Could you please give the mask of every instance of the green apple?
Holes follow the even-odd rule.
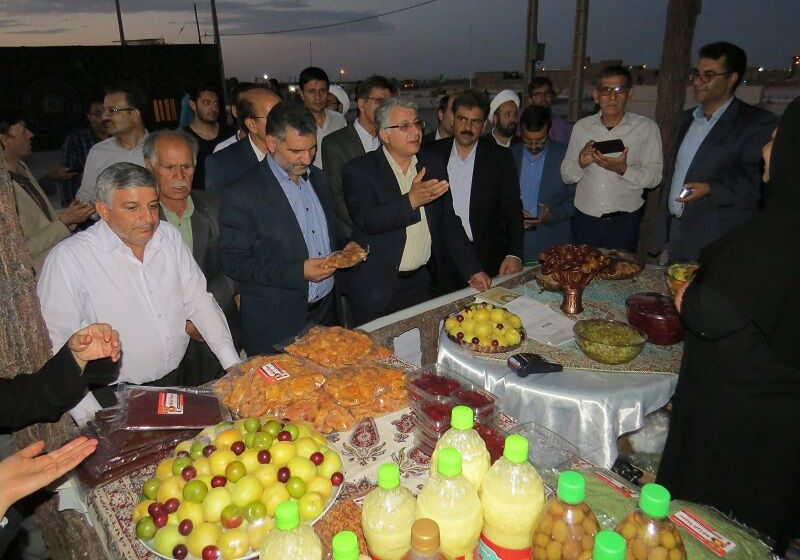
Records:
[[[162,481],[154,477],[147,480],[143,485],[142,493],[145,497],[150,500],[155,500],[157,496],[157,491],[160,486]]]
[[[317,467],[317,475],[320,476],[330,478],[331,475],[336,472],[344,472],[343,466],[339,454],[332,450],[330,450],[324,453],[324,461]]]
[[[217,450],[212,453],[208,459],[210,470],[212,475],[217,476],[225,475],[225,471],[228,465],[237,459],[237,456],[228,448],[221,448],[218,446]]]
[[[195,479],[188,482],[183,489],[183,500],[196,504],[201,504],[208,493],[209,487],[206,483],[197,479]]]
[[[156,532],[153,545],[155,550],[160,554],[171,559],[172,555],[172,551],[177,544],[186,544],[186,537],[180,534],[177,525],[168,524],[161,528]]]
[[[315,492],[308,492],[301,497],[300,498],[298,504],[301,520],[306,521],[310,521],[315,519],[321,515],[325,506],[325,502],[321,495]]]
[[[243,507],[259,499],[262,494],[264,489],[259,479],[254,475],[246,475],[237,481],[234,489],[231,495],[232,503],[240,507]]]
[[[258,461],[258,455],[259,449],[249,448],[244,451],[237,459],[244,464],[247,473],[252,474],[260,467],[260,463]]]
[[[202,504],[202,511],[205,521],[214,523],[219,521],[223,509],[232,503],[232,499],[228,490],[224,487],[219,487],[210,489]]]
[[[295,441],[296,449],[296,453],[298,457],[309,458],[311,454],[318,451],[318,444],[310,437],[305,436],[301,436]]]
[[[286,466],[290,469],[292,476],[299,476],[306,484],[315,478],[317,471],[317,466],[307,458],[300,456],[296,456],[289,461]]]
[[[271,462],[279,467],[287,465],[290,460],[296,456],[296,443],[288,441],[276,441],[269,449],[272,458]]]

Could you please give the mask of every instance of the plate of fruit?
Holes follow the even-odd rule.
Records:
[[[502,353],[518,348],[525,339],[526,335],[521,319],[516,315],[501,307],[496,307],[491,304],[483,302],[474,304],[446,318],[444,326],[448,336],[451,340],[472,351],[480,353]]]
[[[160,558],[200,560],[233,559],[241,560],[257,558],[261,541],[274,525],[275,508],[287,499],[298,502],[301,519],[312,524],[322,517],[339,496],[344,478],[341,458],[329,445],[323,436],[305,423],[283,423],[272,417],[242,419],[234,423],[224,422],[205,429],[195,438],[178,443],[173,456],[159,462],[153,477],[143,482],[141,498],[132,515],[136,535],[147,549]]]

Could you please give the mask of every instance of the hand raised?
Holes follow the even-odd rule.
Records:
[[[423,179],[426,172],[426,168],[422,168],[417,174],[413,180],[411,189],[408,194],[409,200],[414,210],[429,203],[443,195],[449,188],[449,184],[446,180],[432,179],[425,181]]]
[[[67,342],[68,346],[79,365],[82,369],[88,361],[109,357],[115,362],[119,360],[121,355],[121,345],[118,332],[108,324],[96,323],[75,332]]]

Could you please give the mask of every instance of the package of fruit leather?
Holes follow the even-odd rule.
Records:
[[[112,425],[114,430],[131,430],[200,429],[224,420],[229,420],[230,416],[218,396],[208,389],[181,387],[125,386],[117,389],[117,398],[119,403]]]
[[[301,332],[292,343],[285,346],[285,351],[295,356],[306,358],[325,368],[336,369],[364,362],[370,362],[386,358],[392,354],[390,350],[376,343],[364,332],[346,329],[341,327],[313,326],[305,332]]]

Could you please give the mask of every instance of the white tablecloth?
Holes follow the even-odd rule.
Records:
[[[473,383],[490,391],[502,400],[502,408],[523,423],[532,421],[555,432],[575,445],[579,450],[582,457],[597,465],[610,468],[617,456],[617,439],[620,435],[640,429],[644,424],[644,417],[665,405],[674,391],[678,377],[673,375],[618,373],[575,370],[520,378],[502,362],[478,357],[462,349],[443,334],[439,341],[438,362],[469,379]]]

